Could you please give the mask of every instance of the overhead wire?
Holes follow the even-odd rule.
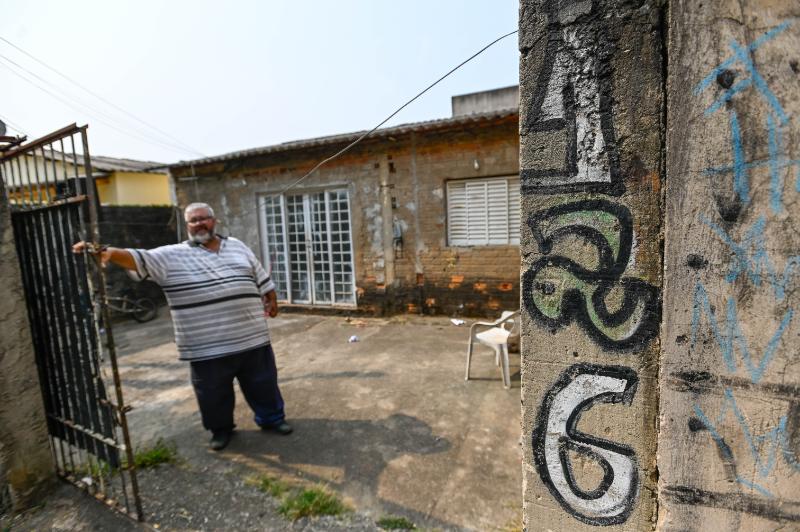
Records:
[[[312,174],[323,165],[341,156],[377,130],[406,107],[416,100],[446,78],[463,66],[481,54],[496,43],[514,34],[518,33],[518,29],[497,38],[463,61],[428,86],[412,98],[403,104],[377,125],[331,156],[321,161],[303,176],[282,190],[282,194],[298,185]]]
[[[110,128],[120,133],[136,139],[145,142],[164,148],[165,147],[174,150],[187,151],[176,146],[140,133],[135,133],[120,128],[110,122],[99,117],[100,116],[108,116],[99,111],[93,110],[86,104],[78,101],[73,97],[69,98],[75,102],[70,101],[63,95],[58,94],[38,84],[14,69],[3,61],[7,61],[52,87],[52,83],[29,71],[23,67],[18,66],[18,64],[0,55],[0,64],[6,68],[13,74],[71,108],[81,113],[84,113]]]
[[[0,114],[0,120],[1,120],[8,126],[12,129],[25,136],[29,136],[27,132],[6,117],[4,115]]]
[[[378,129],[401,111],[428,91],[460,68],[474,59],[498,42],[514,34],[518,33],[518,30],[514,30],[499,37],[488,44],[450,70],[391,113],[391,114],[370,130],[365,132],[352,142],[334,154],[316,164],[311,170],[282,190],[281,194],[285,193],[299,184],[325,164],[339,157],[351,149]],[[247,209],[242,211],[242,214],[248,214],[256,209]]]
[[[0,41],[4,42],[26,56],[30,58],[67,81],[111,107],[124,114],[130,118],[168,138],[179,145],[183,146],[183,151],[205,157],[205,154],[156,126],[142,119],[80,83],[71,77],[67,75],[38,58],[2,36],[0,36]]]

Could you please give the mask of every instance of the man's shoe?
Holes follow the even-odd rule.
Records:
[[[261,425],[261,429],[267,431],[273,431],[279,434],[283,435],[287,435],[293,433],[293,429],[291,425],[284,421],[280,422],[280,423],[272,425]]]
[[[210,439],[209,445],[212,450],[219,451],[223,449],[227,446],[231,439],[232,431],[228,430],[221,430],[217,431],[213,431],[211,441]]]

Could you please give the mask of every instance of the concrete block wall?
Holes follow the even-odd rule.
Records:
[[[800,272],[800,239],[797,232],[800,196],[800,6],[797,2],[739,1],[715,0],[701,3],[686,0],[670,2],[664,315],[660,385],[661,427],[658,444],[660,528],[667,530],[797,530],[800,526],[800,335],[798,276]]]
[[[41,394],[24,295],[8,205],[2,180],[0,182],[0,278],[4,279],[5,295],[0,300],[0,516],[9,511],[21,509],[35,502],[39,494],[55,480],[55,472],[50,449],[43,403]]]
[[[522,0],[520,8],[520,168],[523,203],[521,294],[524,308],[521,340],[524,522],[527,530],[585,530],[600,526],[618,530],[647,530],[655,524],[657,512],[657,471],[655,461],[658,405],[657,388],[662,274],[661,235],[663,92],[662,8],[651,2]]]
[[[447,240],[446,181],[451,179],[517,175],[518,171],[518,121],[515,113],[501,119],[468,127],[408,133],[389,139],[368,140],[338,159],[324,166],[291,191],[297,193],[336,186],[349,189],[358,307],[358,311],[378,314],[398,312],[459,314],[469,316],[499,316],[501,310],[519,308],[519,249],[517,245],[460,247],[449,246]],[[205,201],[212,205],[224,224],[223,231],[243,240],[261,256],[261,239],[256,199],[260,194],[279,193],[339,147],[332,146],[234,160],[227,163],[195,166],[193,171],[197,179],[191,179],[192,168],[172,169],[179,205],[192,201]],[[382,163],[388,167],[388,179],[395,206],[391,215],[403,230],[403,250],[395,253],[395,284],[386,287],[386,259],[382,231],[384,220],[379,174]]]

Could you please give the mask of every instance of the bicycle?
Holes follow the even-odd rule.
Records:
[[[119,296],[107,296],[108,306],[110,310],[122,313],[127,315],[131,315],[138,322],[143,323],[152,320],[157,316],[158,310],[156,305],[150,298],[144,297],[133,299],[124,294]]]

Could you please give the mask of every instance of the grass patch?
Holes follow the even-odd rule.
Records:
[[[380,518],[376,523],[380,528],[387,530],[416,530],[417,528],[413,523],[404,517],[388,515]]]
[[[295,520],[308,516],[330,515],[335,516],[340,515],[351,510],[345,504],[340,501],[336,495],[321,487],[314,487],[295,491],[286,496],[278,509],[279,512],[288,519]]]
[[[152,468],[164,464],[176,462],[178,457],[177,450],[174,443],[166,442],[160,438],[152,446],[138,451],[134,454],[134,461],[136,468]]]
[[[276,498],[280,498],[290,490],[290,486],[288,484],[276,477],[266,477],[266,476],[257,480],[255,484],[260,490],[269,494]]]

